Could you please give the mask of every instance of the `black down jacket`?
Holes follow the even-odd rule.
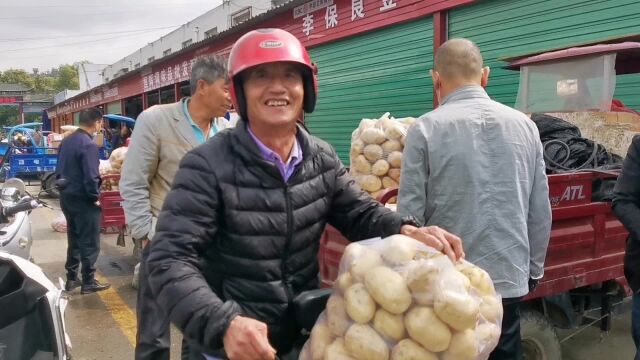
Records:
[[[271,344],[281,353],[288,351],[299,332],[289,304],[299,292],[318,287],[318,269],[317,257],[320,237],[327,223],[334,226],[352,241],[398,233],[402,222],[400,216],[382,206],[361,190],[350,176],[332,148],[326,143],[298,128],[297,139],[303,151],[303,160],[286,184],[277,167],[263,159],[244,122],[240,121],[236,128],[223,131],[185,156],[160,214],[148,261],[150,285],[161,307],[165,309],[171,320],[183,333],[192,351],[221,356],[222,340],[231,319],[238,314],[267,323]]]

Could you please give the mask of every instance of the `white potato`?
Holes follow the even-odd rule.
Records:
[[[407,310],[411,304],[412,299],[404,278],[400,274],[385,266],[379,266],[370,270],[365,276],[365,285],[372,298],[386,310],[393,314],[401,314]]]
[[[486,321],[494,323],[500,323],[503,316],[503,307],[501,302],[498,297],[490,295],[482,297],[480,307],[480,314]]]
[[[383,157],[384,153],[382,147],[379,145],[374,144],[370,144],[365,146],[363,153],[366,159],[372,162],[379,160]]]
[[[337,283],[338,288],[343,295],[351,285],[353,285],[353,278],[350,272],[345,272],[338,276],[338,277],[336,281]]]
[[[320,321],[314,325],[311,333],[310,340],[310,353],[313,360],[324,360],[326,350],[333,341],[334,336],[325,321]]]
[[[356,154],[362,154],[364,150],[365,145],[363,141],[360,139],[354,139],[351,144],[351,150]]]
[[[405,336],[404,320],[402,315],[395,315],[390,313],[383,309],[378,309],[374,317],[373,324],[374,329],[380,334],[386,337],[395,341],[402,340]]]
[[[471,329],[468,329],[461,332],[454,333],[451,338],[451,342],[448,349],[443,355],[443,360],[476,360],[479,354],[479,349],[475,331]]]
[[[388,172],[388,176],[394,180],[399,183],[400,182],[401,170],[397,168],[390,168]]]
[[[438,360],[437,356],[422,347],[414,341],[410,339],[404,339],[394,346],[391,353],[391,360]]]
[[[368,325],[360,324],[355,324],[350,327],[345,336],[345,347],[353,357],[359,360],[389,360],[389,349],[386,343],[379,334]]]
[[[402,145],[398,140],[386,140],[381,146],[385,154],[390,154],[391,152],[398,151],[402,151],[403,146]]]
[[[346,311],[350,318],[357,323],[364,324],[370,322],[374,317],[376,310],[376,305],[373,299],[367,291],[366,286],[360,282],[349,287],[345,293]]]
[[[359,125],[359,128],[361,131],[375,126],[376,122],[376,120],[363,118],[365,119],[362,119]]]
[[[372,174],[371,173],[371,163],[366,159],[364,155],[359,155],[354,158],[352,163],[351,165],[354,171],[359,174],[366,175]]]
[[[461,266],[456,266],[459,271],[469,279],[471,285],[482,295],[495,295],[493,283],[488,273],[482,269],[476,266],[469,264],[465,264]]]
[[[386,175],[390,167],[388,162],[382,159],[376,161],[371,168],[371,172],[373,175],[382,176]]]
[[[385,140],[385,136],[383,130],[375,127],[370,127],[361,131],[360,138],[365,144],[374,144],[381,145]]]
[[[452,334],[448,326],[443,321],[442,322],[431,308],[418,306],[408,311],[405,315],[405,327],[410,337],[415,341],[431,352],[440,352],[446,350],[449,346]]]
[[[498,325],[490,323],[480,323],[475,330],[476,335],[479,345],[481,353],[487,353],[495,348],[497,345],[500,337],[501,331],[500,327]]]
[[[382,185],[381,179],[377,176],[373,175],[364,175],[357,178],[361,187],[364,190],[371,193],[377,191],[381,189]]]
[[[394,151],[388,154],[387,160],[392,168],[400,168],[402,163],[402,152],[398,151]]]
[[[413,259],[421,245],[419,241],[404,235],[396,234],[385,239],[385,245],[382,251],[381,251],[383,259],[392,266],[404,265]]]
[[[399,186],[398,182],[397,182],[390,177],[388,176],[386,176],[382,178],[382,184],[383,188],[387,189],[391,189],[398,188]]]
[[[333,294],[328,300],[326,306],[326,312],[327,324],[333,335],[338,336],[343,336],[346,332],[350,325],[350,321],[346,312],[346,308],[345,303],[343,297]]]
[[[362,247],[362,251],[355,257],[350,261],[349,266],[349,270],[355,282],[359,282],[363,281],[366,274],[373,268],[377,266],[382,264],[382,259],[379,253],[368,248]]]
[[[389,139],[392,139],[398,141],[402,136],[406,134],[406,129],[403,125],[395,123],[390,126],[388,126],[385,130],[385,137]]]
[[[435,300],[434,310],[440,319],[457,331],[462,331],[476,326],[479,316],[479,305],[478,301],[468,294],[460,291],[450,291],[446,290],[437,294]]]
[[[406,273],[407,284],[411,292],[413,297],[418,304],[425,306],[433,306],[436,290],[438,277],[440,273],[440,268],[437,264],[437,262],[431,259],[423,259],[412,263],[411,263]]]
[[[342,338],[338,338],[326,349],[324,360],[355,360],[348,352],[345,346],[344,339]]]

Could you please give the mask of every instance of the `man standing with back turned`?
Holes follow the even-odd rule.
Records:
[[[93,140],[94,134],[102,128],[102,112],[94,107],[80,112],[79,121],[79,129],[64,139],[60,145],[58,163],[56,170],[56,183],[60,190],[60,202],[67,224],[67,233],[68,241],[67,258],[65,266],[67,273],[66,291],[71,291],[80,286],[82,295],[108,289],[111,285],[98,283],[94,276],[96,270],[95,266],[100,250],[100,232],[101,210],[99,200],[100,177],[99,172],[99,149]],[[78,269],[81,262],[82,284],[78,278]]]
[[[462,238],[467,260],[487,271],[493,280],[497,291],[503,298],[504,315],[500,342],[489,359],[522,359],[520,339],[520,299],[532,290],[543,275],[545,257],[550,235],[551,213],[541,142],[535,124],[522,113],[491,100],[483,88],[488,82],[489,68],[485,67],[479,50],[473,42],[465,39],[451,39],[439,48],[435,57],[435,68],[432,74],[434,89],[440,104],[437,109],[422,116],[409,131],[404,152],[397,210],[402,214],[414,216],[424,225],[436,225],[447,229]]]
[[[150,292],[146,262],[148,255],[148,243],[153,236],[158,215],[178,169],[179,163],[186,153],[215,135],[226,120],[222,119],[230,105],[227,80],[226,61],[220,57],[203,57],[196,60],[192,67],[190,84],[192,96],[172,104],[153,106],[139,115],[123,167],[120,186],[124,201],[124,208],[127,221],[132,231],[132,236],[143,248],[140,266],[137,305],[138,329],[135,356],[137,360],[145,359],[160,360],[170,358],[170,333],[168,316],[159,309],[154,296]]]

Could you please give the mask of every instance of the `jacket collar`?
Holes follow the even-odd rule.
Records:
[[[172,105],[171,110],[172,116],[175,122],[174,126],[176,130],[183,138],[187,142],[194,148],[199,145],[199,143],[196,137],[189,121],[186,117],[183,110],[183,103],[186,98],[184,98],[179,101],[173,104]]]
[[[484,88],[478,85],[470,85],[464,86],[458,88],[451,93],[445,97],[440,105],[444,105],[446,104],[468,99],[476,98],[489,99],[489,97]]]

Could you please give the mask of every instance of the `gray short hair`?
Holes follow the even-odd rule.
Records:
[[[483,58],[477,45],[470,40],[463,38],[455,38],[447,41],[437,50],[434,61],[434,65],[435,69],[443,78],[452,79],[456,78],[469,80],[482,75]]]
[[[191,70],[191,74],[190,85],[191,95],[195,94],[198,80],[203,80],[209,84],[221,79],[227,80],[227,61],[222,56],[214,55],[198,57],[193,64]]]

